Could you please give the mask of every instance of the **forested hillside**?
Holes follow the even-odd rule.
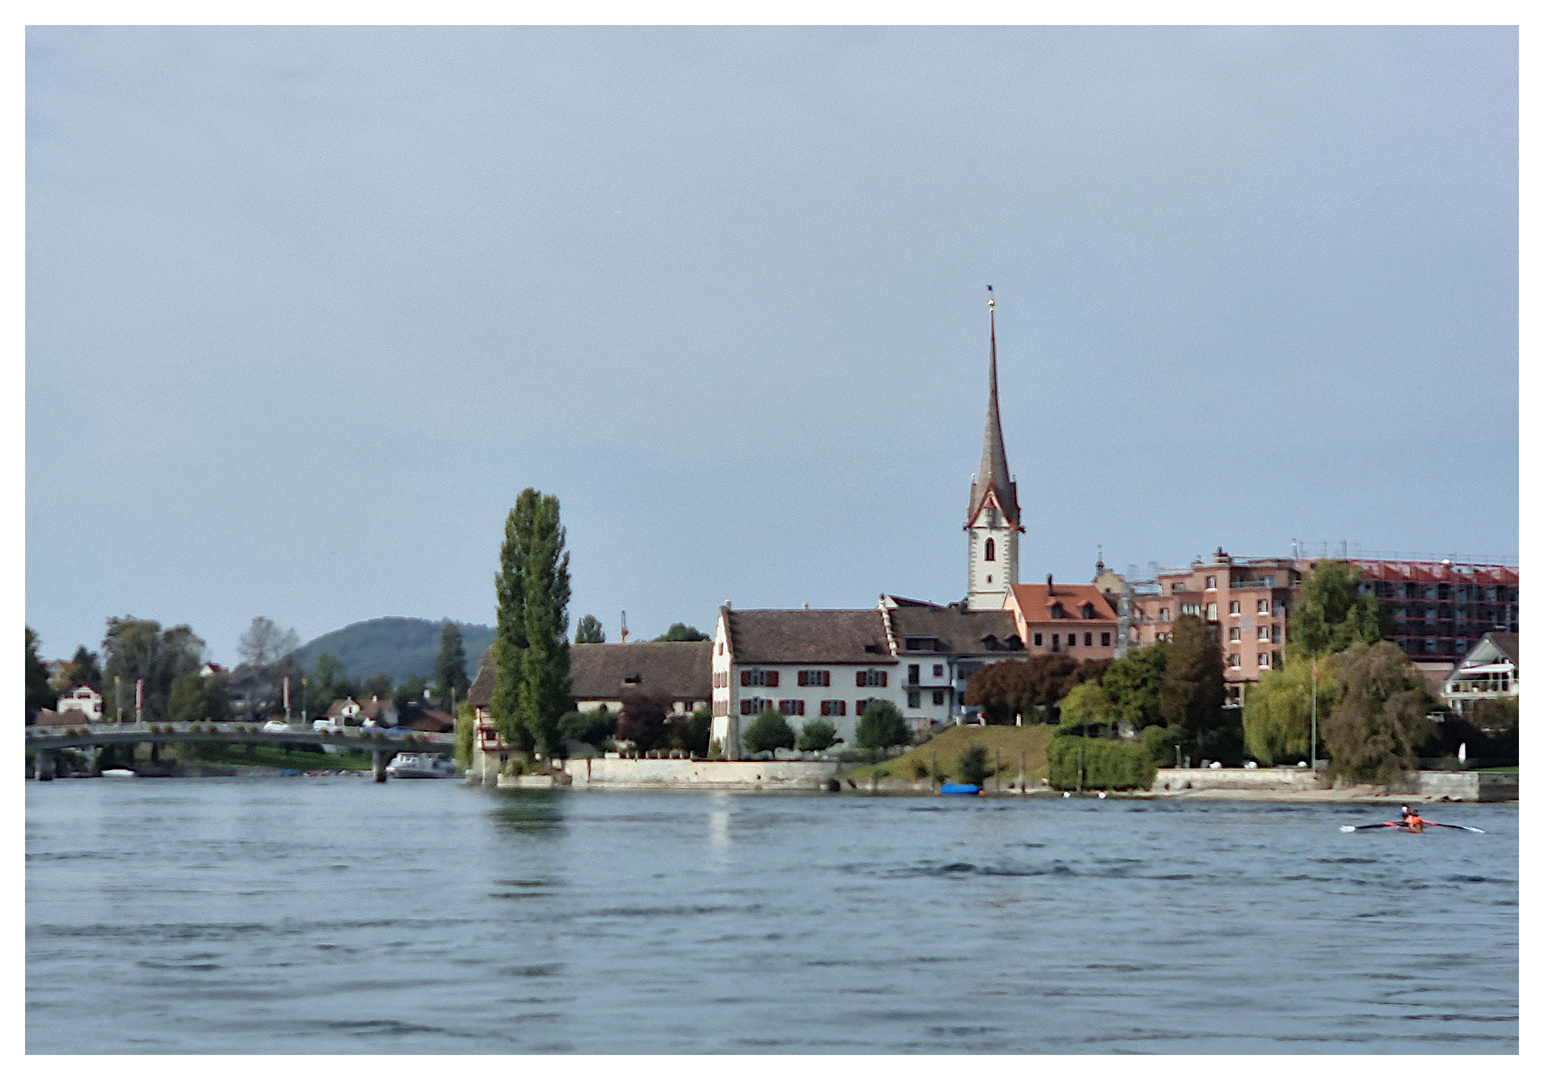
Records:
[[[325,653],[337,657],[348,677],[359,681],[375,674],[387,674],[397,685],[415,676],[432,677],[435,660],[439,653],[443,621],[405,617],[383,617],[353,624],[320,636],[304,644],[294,655],[304,671],[314,673],[317,657]],[[492,642],[495,629],[484,625],[458,623],[463,636],[469,678],[475,678],[478,659]]]

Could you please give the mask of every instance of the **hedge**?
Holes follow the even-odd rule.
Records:
[[[1079,786],[1078,750],[1083,750],[1083,774],[1081,788],[1086,789],[1127,790],[1149,788],[1156,776],[1156,767],[1146,748],[1140,744],[1103,739],[1058,735],[1052,739],[1048,749],[1050,785],[1059,790],[1076,790]]]

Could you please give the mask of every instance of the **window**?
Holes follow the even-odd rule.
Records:
[[[1240,613],[1240,601],[1231,601],[1229,604],[1229,614],[1236,615]]]
[[[1054,632],[1051,636],[1051,651],[1060,651],[1060,635]]]
[[[821,703],[821,716],[842,716],[846,715],[846,702],[843,700],[823,700]],[[861,704],[868,704],[864,700]]]
[[[1269,641],[1270,629],[1268,625],[1260,625],[1257,630],[1257,639],[1261,641]]]
[[[757,715],[766,707],[772,703],[761,698],[742,698],[740,702],[740,714],[743,716],[752,716]]]
[[[1043,634],[1040,632],[1035,632],[1033,636],[1033,642],[1034,646],[1039,647],[1043,646]]]
[[[940,664],[934,664],[932,670],[933,677],[937,678],[945,676],[944,665]]]
[[[1164,607],[1159,609],[1159,621],[1163,621],[1166,622],[1170,620],[1170,608]]]
[[[984,557],[985,561],[995,561],[995,543],[994,539],[990,537],[986,539],[984,547]]]
[[[1216,603],[1209,603],[1207,606],[1207,612],[1206,617],[1208,621],[1216,621],[1218,617],[1218,608]]]
[[[908,708],[915,709],[920,707],[920,691],[916,690],[908,690],[907,701]]]
[[[1257,601],[1257,613],[1268,614],[1270,610],[1270,600],[1262,599]]]
[[[1274,624],[1271,628],[1271,641],[1274,643],[1281,643],[1281,628],[1280,624]]]
[[[1238,668],[1241,666],[1240,661],[1240,655],[1237,653],[1230,653],[1228,656],[1228,666],[1231,668]]]
[[[809,670],[799,670],[797,678],[798,686],[830,686],[830,670]]]
[[[1216,590],[1216,577],[1209,575],[1205,579],[1205,586],[1207,590]]]
[[[917,685],[920,681],[920,664],[910,664],[908,668],[907,682],[912,685]]]
[[[741,673],[740,685],[743,687],[754,686],[778,687],[779,683],[779,673],[775,671],[744,669]]]
[[[1186,591],[1186,584],[1182,582],[1175,582],[1172,586],[1171,593],[1176,594],[1181,593]]]
[[[934,690],[932,696],[932,702],[934,706],[942,706],[945,702],[945,691],[941,690]]]
[[[1111,645],[1111,632],[1106,631],[1101,633],[1101,647],[1107,647]]]
[[[1241,638],[1241,629],[1236,626],[1230,628],[1229,633],[1229,641],[1239,641]]]
[[[887,672],[871,669],[866,671],[860,671],[856,673],[856,685],[860,687],[883,687],[887,685]]]
[[[1093,632],[1085,632],[1084,637],[1084,645],[1091,648],[1093,644]]]
[[[1180,606],[1181,615],[1199,615],[1199,604],[1185,603]]]
[[[784,699],[778,701],[777,709],[785,716],[801,716],[805,714],[805,702],[801,699]]]
[[[1270,667],[1270,653],[1260,653],[1258,656],[1258,666],[1263,669]]]

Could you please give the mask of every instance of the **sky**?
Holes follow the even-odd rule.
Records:
[[[1518,548],[1518,36],[1515,28],[29,28],[26,34],[25,612],[47,658],[98,647],[109,615],[190,624],[222,663],[257,614],[309,637],[384,614],[491,623],[504,516],[526,486],[559,497],[572,559],[572,620],[593,612],[615,642],[622,610],[635,640],[681,620],[711,631],[718,607],[873,607],[881,591],[948,603],[965,594],[965,507],[980,452],[987,387],[987,283],[996,291],[1003,433],[1024,512],[1021,579],[1091,580],[1098,550],[1115,570],[1184,563],[1220,546],[1238,556],[1289,556],[1294,540],[1375,553],[1515,559]]]

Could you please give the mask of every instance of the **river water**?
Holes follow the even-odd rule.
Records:
[[[969,799],[703,793],[495,792],[444,781],[373,783],[353,778],[67,780],[26,786],[26,1040],[29,1053],[781,1053],[1516,1053],[1519,1045],[1517,808],[1443,805],[1431,817],[1488,830],[1341,834],[1338,825],[1385,819],[1388,808],[1224,802]]]

